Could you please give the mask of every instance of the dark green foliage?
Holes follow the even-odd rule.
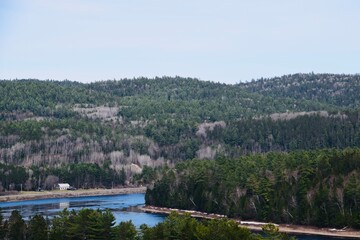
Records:
[[[11,214],[8,223],[8,230],[7,237],[8,239],[17,240],[21,240],[26,239],[26,224],[19,212],[17,210],[13,210]]]
[[[326,109],[333,109],[333,107],[304,100],[301,102],[293,100],[289,98],[272,98],[246,92],[236,85],[230,85],[201,81],[194,79],[177,77],[173,78],[167,77],[151,79],[143,78],[128,80],[100,82],[92,84],[90,87],[99,90],[106,91],[123,98],[126,103],[126,107],[120,109],[119,114],[129,120],[150,119],[173,119],[192,120],[198,122],[209,121],[228,120],[251,116],[276,112],[284,112],[288,110],[295,111],[304,111]]]
[[[232,239],[236,240],[249,239],[254,239],[255,237],[248,229],[244,228],[240,228],[237,223],[233,221],[223,220],[217,220],[215,221],[213,220],[209,222],[203,227],[199,226],[197,229],[198,235],[200,239],[209,240],[215,239],[215,235],[219,239]]]
[[[0,162],[0,179],[1,183],[0,185],[2,189],[11,190],[21,190],[21,184],[24,184],[28,176],[24,167],[9,165],[1,164]]]
[[[219,142],[223,139],[225,143],[233,147],[239,147],[246,153],[276,151],[287,151],[300,149],[304,150],[326,148],[344,148],[352,146],[360,146],[360,121],[351,121],[351,114],[341,116],[338,115],[322,116],[318,113],[304,116],[300,115],[292,119],[286,120],[286,116],[291,116],[291,114],[283,114],[283,119],[275,120],[269,118],[240,120],[235,122],[230,122],[224,130],[219,134],[218,138]],[[351,113],[358,118],[358,114]]]
[[[115,239],[128,240],[132,240],[136,238],[137,232],[135,227],[131,221],[126,221],[128,222],[120,222],[120,224],[119,225],[115,227],[114,231]]]
[[[138,231],[131,221],[125,222],[120,222],[116,227],[114,223],[115,218],[109,210],[104,211],[88,209],[83,209],[78,212],[72,211],[70,212],[66,209],[51,221],[49,227],[43,217],[39,215],[33,216],[27,224],[24,221],[17,211],[13,212],[9,220],[9,234],[6,238],[2,237],[1,239],[24,239],[28,240],[35,239],[40,240],[44,239],[55,240],[72,240],[76,239],[81,240],[89,239],[120,240],[213,240],[221,239],[228,240],[263,240],[267,239],[280,240],[290,239],[287,235],[278,232],[278,228],[270,224],[265,226],[263,230],[265,237],[253,233],[248,229],[243,227],[239,227],[237,222],[225,219],[219,220],[197,220],[187,215],[180,215],[174,212],[167,217],[164,222],[160,223],[153,227],[142,225]],[[26,225],[28,226],[27,235],[25,235]]]
[[[14,135],[19,137],[18,141],[25,142],[31,140],[43,140],[45,134],[50,136],[45,137],[58,136],[60,130],[65,133],[69,132],[73,137],[84,137],[86,136],[98,138],[109,136],[111,133],[111,128],[103,125],[96,121],[92,121],[85,119],[68,118],[68,119],[51,120],[35,121],[37,120],[15,121],[0,121],[0,133],[4,136]],[[10,147],[13,145],[5,145],[9,142],[3,142],[2,145],[5,146]]]
[[[135,175],[134,177],[134,181],[138,181],[140,184],[140,180],[142,184],[149,184],[155,181],[158,177],[158,175],[156,169],[146,166],[145,165],[141,173],[142,174]]]
[[[171,114],[176,114],[178,118],[204,120],[225,120],[252,115],[257,111],[268,113],[277,111],[282,112],[289,110],[319,110],[327,105],[303,101],[301,102],[283,98],[275,99],[244,91],[240,86],[200,81],[196,79],[176,77],[165,77],[152,79],[145,78],[131,79],[125,79],[118,81],[106,81],[87,84],[65,81],[46,81],[32,80],[0,81],[0,93],[2,97],[0,103],[0,111],[3,112],[2,119],[18,118],[13,112],[24,112],[31,115],[42,116],[68,117],[74,113],[70,108],[75,104],[89,104],[100,105],[107,104],[111,106],[119,103],[127,107],[121,108],[120,114],[127,118],[137,120],[142,117],[148,119],[164,116],[168,118]]]
[[[52,174],[58,176],[62,182],[67,182],[76,187],[77,188],[87,188],[104,187],[109,188],[115,186],[120,186],[125,184],[125,179],[126,175],[124,171],[117,172],[110,168],[108,164],[104,164],[101,168],[98,164],[82,163],[77,164],[71,164],[58,168],[48,169],[45,174],[50,175]]]
[[[229,240],[262,240],[266,239],[281,240],[290,239],[288,235],[279,233],[277,228],[269,223],[268,227],[263,232],[268,236],[264,237],[257,234],[251,233],[249,229],[241,227],[239,227],[237,222],[230,220],[209,220],[198,221],[192,218],[187,215],[181,216],[176,213],[171,213],[164,222],[158,224],[154,227],[150,228],[145,225],[141,227],[141,231],[142,239],[147,240],[171,240],[169,239],[178,240],[216,240],[220,239]]]
[[[101,168],[98,164],[84,163],[63,165],[63,166],[55,168],[50,168],[32,166],[28,172],[25,167],[0,164],[0,186],[5,190],[27,190],[35,190],[38,188],[45,188],[45,184],[47,176],[54,176],[59,178],[59,182],[66,182],[77,188],[90,188],[103,187],[108,188],[122,186],[125,184],[126,176],[124,169],[118,172],[111,168],[108,163],[105,162]],[[27,189],[27,182],[31,183],[30,189]]]
[[[114,233],[113,228],[115,219],[112,213],[108,210],[102,212],[99,210],[83,209],[76,213],[75,211],[69,212],[65,210],[59,215],[61,216],[53,218],[52,226],[50,229],[50,239],[61,239],[65,240],[70,239],[114,239]]]
[[[243,89],[252,92],[259,93],[266,96],[282,97],[286,97],[300,100],[305,99],[351,108],[358,108],[360,103],[359,101],[360,97],[360,75],[332,74],[306,74],[298,73],[300,74],[285,75],[281,77],[277,77],[270,79],[258,79],[260,80],[244,83],[240,83],[239,86]]]
[[[70,225],[71,218],[70,217],[70,212],[66,209],[64,209],[59,215],[59,216],[54,217],[52,221],[51,228],[49,233],[50,239],[57,240],[63,240],[67,239],[68,236],[67,236]]]
[[[203,157],[212,159],[214,155],[237,157],[243,154],[258,152],[327,148],[335,147],[342,148],[360,145],[358,110],[346,108],[353,107],[348,100],[338,100],[332,103],[330,97],[343,96],[356,101],[357,92],[344,90],[358,87],[358,75],[320,75],[306,74],[286,76],[267,80],[261,79],[255,82],[245,84],[231,85],[202,81],[196,79],[176,77],[125,79],[117,81],[106,81],[87,84],[65,81],[46,81],[32,80],[0,81],[0,160],[6,163],[19,165],[33,163],[51,166],[72,163],[86,162],[93,156],[101,156],[100,163],[107,161],[113,152],[121,152],[124,159],[132,154],[147,155],[154,161],[159,158],[176,162],[202,156],[202,150],[207,148],[216,149],[216,153]],[[320,113],[283,120],[273,121],[268,116],[274,113],[291,113],[300,111],[324,111]],[[115,114],[110,117],[99,117],[94,113],[101,107],[115,109]],[[199,134],[199,125],[219,123],[223,123]],[[281,91],[289,85],[293,86],[288,94],[281,95]],[[322,91],[323,86],[327,91]],[[299,93],[292,96],[293,92]]]
[[[201,81],[197,79],[174,77],[126,79],[118,81],[106,81],[87,84],[65,81],[46,81],[32,80],[0,81],[0,178],[2,190],[36,189],[43,186],[46,178],[52,175],[79,188],[108,187],[123,185],[132,176],[119,166],[134,163],[143,168],[143,172],[133,178],[137,183],[152,184],[157,177],[163,177],[146,196],[147,201],[161,205],[212,211],[245,218],[327,226],[351,226],[360,228],[359,149],[360,144],[359,85],[360,79],[357,75],[309,74],[296,74],[270,79],[261,79],[248,83],[232,85]],[[155,167],[159,158],[173,163],[198,157],[212,159],[217,156],[217,161],[190,162],[177,165],[176,169],[164,168],[158,171],[146,166],[140,160],[140,155],[147,155]],[[101,106],[116,109],[112,117],[99,117],[91,113]],[[275,153],[271,151],[283,152],[332,148],[344,150],[322,150],[307,152]],[[53,230],[60,239],[66,239],[62,232]],[[91,216],[84,213],[81,220],[90,221]],[[81,218],[64,212],[64,218]],[[270,152],[268,154],[239,157],[243,155]],[[59,226],[70,223],[57,219]],[[156,231],[162,233],[164,226],[160,226]],[[79,109],[90,112],[85,115]],[[277,116],[272,113],[285,113]]]
[[[315,225],[321,227],[338,227],[351,226],[359,229],[360,193],[359,183],[360,179],[360,148],[349,148],[344,150],[320,150],[307,152],[274,153],[250,155],[235,159],[220,158],[212,161],[204,161],[194,160],[177,164],[176,168],[163,172],[162,178],[155,183],[153,188],[147,190],[146,197],[146,203],[152,205],[219,213],[243,219],[254,219],[262,221],[283,222],[310,225]]]
[[[6,235],[7,235],[8,227],[8,221],[6,220],[4,220],[4,218],[2,214],[1,209],[0,210],[0,239],[5,239]]]
[[[278,227],[272,224],[267,224],[263,226],[262,229],[263,232],[268,239],[279,239],[286,240],[286,239],[290,240],[294,240],[297,238],[293,237],[289,237],[287,234],[283,233],[280,233]]]
[[[212,159],[222,156],[226,158],[237,158],[246,154],[332,148],[360,147],[359,90],[359,75],[307,74],[295,74],[266,80],[262,79],[249,83],[229,85],[188,78],[174,77],[125,79],[117,81],[105,81],[87,84],[71,82],[28,80],[0,81],[0,163],[0,180],[4,190],[36,189],[43,186],[48,175],[59,177],[59,181],[68,182],[78,188],[107,187],[120,186],[132,180],[141,184],[151,184],[157,176],[146,166],[158,166],[166,162],[175,163],[195,158]],[[307,194],[313,182],[336,171],[344,172],[341,185],[347,184],[349,173],[359,165],[354,154],[354,160],[347,166],[341,164],[341,156],[334,156],[336,160],[321,158],[317,164],[323,171],[321,176],[312,176],[313,164],[298,170],[303,178],[296,180],[297,186],[295,191],[292,180],[284,181],[286,173],[280,171],[274,172],[275,184],[272,178],[259,180],[252,168],[248,166],[248,171],[254,174],[248,178],[237,177],[227,183],[234,188],[238,180],[247,183],[248,195],[255,194],[260,198],[255,200],[263,206],[259,212],[254,212],[254,198],[241,199],[241,203],[247,217],[260,217],[266,219],[270,215],[279,220],[299,217],[305,223],[313,221],[308,212]],[[172,191],[172,187],[166,186],[156,194],[170,193],[171,197],[166,202],[180,198],[184,204],[236,215],[241,210],[234,201],[220,199],[222,194],[228,194],[219,183],[205,184],[213,178],[223,182],[224,175],[215,165],[201,170],[190,185],[179,191]],[[291,200],[282,198],[283,192],[296,191],[297,207],[286,209],[286,214],[268,207],[274,194],[277,198],[279,206]],[[132,163],[144,169],[144,173],[136,176],[129,171]],[[328,219],[335,219],[340,224],[348,219],[342,213],[329,215]],[[98,116],[98,107],[115,110],[111,116]],[[323,184],[324,194],[334,195],[334,189]],[[317,201],[330,208],[337,208],[319,196]],[[170,182],[178,176],[170,171],[165,176]],[[274,184],[282,187],[281,193],[271,191]],[[217,200],[203,202],[198,199],[208,196]],[[184,198],[182,191],[194,192],[189,198]],[[221,209],[223,200],[229,203],[226,209]],[[260,174],[267,175],[267,170],[262,169]],[[355,201],[353,197],[348,197],[348,203]],[[238,197],[234,192],[231,199]],[[271,115],[275,113],[284,113],[281,115]],[[229,172],[235,176],[237,171]],[[16,166],[30,166],[25,168]]]
[[[28,223],[27,239],[32,240],[47,240],[48,238],[48,226],[46,221],[43,216],[39,215],[34,215],[36,216],[32,217]]]
[[[111,239],[113,234],[111,229],[114,224],[115,217],[109,212],[102,213],[99,211],[93,211],[89,209],[84,209],[76,213],[71,211],[70,218],[69,228],[67,231],[67,238],[70,239]]]
[[[196,239],[196,228],[197,224],[196,220],[188,216],[180,216],[174,213],[168,216],[164,222],[159,224],[153,228],[144,231],[144,239],[156,239],[157,236],[159,240],[160,239],[183,239],[185,240]]]
[[[66,81],[61,82],[57,81],[42,81],[29,79],[27,80],[5,81],[0,81],[0,96],[2,96],[0,100],[0,111],[4,114],[2,118],[17,117],[11,112],[23,112],[32,113],[38,116],[45,116],[68,117],[74,114],[68,106],[75,104],[79,104],[83,103],[94,104],[98,103],[103,104],[110,100],[106,95],[88,90],[84,84]],[[63,107],[59,107],[60,104]]]

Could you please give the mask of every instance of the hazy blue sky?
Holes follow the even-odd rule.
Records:
[[[149,76],[172,76],[197,77],[201,79],[219,82],[234,83],[264,77],[278,76],[291,73],[304,72],[360,73],[360,0],[250,0],[246,1],[236,0],[211,1],[207,0],[0,0],[0,79],[28,78],[51,79],[61,80],[66,79],[85,82],[128,77]]]

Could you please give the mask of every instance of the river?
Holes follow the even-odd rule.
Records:
[[[18,210],[26,221],[31,215],[40,214],[52,218],[65,208],[76,211],[83,208],[100,209],[110,209],[114,215],[117,223],[130,220],[138,227],[142,224],[146,224],[150,226],[154,226],[158,223],[163,221],[165,216],[160,214],[144,213],[137,208],[145,204],[144,194],[124,194],[122,195],[100,196],[89,196],[69,198],[57,198],[37,200],[32,200],[13,202],[1,202],[0,206],[3,216],[7,219],[10,215],[12,210]],[[330,239],[343,240],[348,238],[335,238],[312,236],[295,236],[301,240],[323,240]]]
[[[164,215],[158,214],[151,214],[140,211],[137,207],[144,205],[145,201],[144,198],[144,194],[125,194],[121,195],[101,196],[90,196],[67,198],[56,198],[36,200],[32,200],[13,202],[4,202],[0,203],[0,207],[3,215],[7,219],[10,215],[12,210],[18,210],[26,221],[29,217],[38,214],[51,218],[56,215],[64,209],[72,210],[76,211],[83,208],[100,209],[110,209],[116,218],[116,223],[131,220],[138,227],[144,223],[150,226],[153,226],[164,220]]]

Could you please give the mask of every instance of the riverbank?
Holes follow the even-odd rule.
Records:
[[[279,227],[279,231],[285,233],[297,235],[312,235],[332,237],[337,237],[353,239],[360,239],[360,232],[352,229],[333,229],[319,228],[299,225],[277,224],[273,224]],[[158,207],[150,206],[145,206],[141,208],[144,212],[153,213],[169,214],[174,211],[180,214],[189,214],[193,217],[197,218],[212,219],[217,219],[228,218],[224,215],[216,214],[210,214],[202,212],[185,210]],[[238,219],[231,219],[239,223],[240,226],[245,227],[255,231],[261,231],[263,225],[268,223],[248,221],[242,221]]]
[[[131,187],[125,188],[103,189],[81,189],[73,191],[65,190],[43,191],[39,192],[31,191],[24,191],[17,194],[13,194],[0,196],[0,202],[20,201],[27,200],[45,199],[52,198],[62,198],[87,196],[110,195],[126,194],[139,193],[146,193],[146,187]]]

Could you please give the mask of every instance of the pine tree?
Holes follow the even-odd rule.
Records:
[[[28,224],[28,228],[27,237],[28,240],[44,240],[48,239],[48,226],[46,221],[43,216],[39,215],[35,215],[35,216],[31,218]]]
[[[9,231],[8,232],[8,238],[12,240],[21,240],[25,239],[26,235],[26,226],[25,222],[19,212],[20,211],[15,210],[14,211],[13,210],[9,219],[8,226]]]

